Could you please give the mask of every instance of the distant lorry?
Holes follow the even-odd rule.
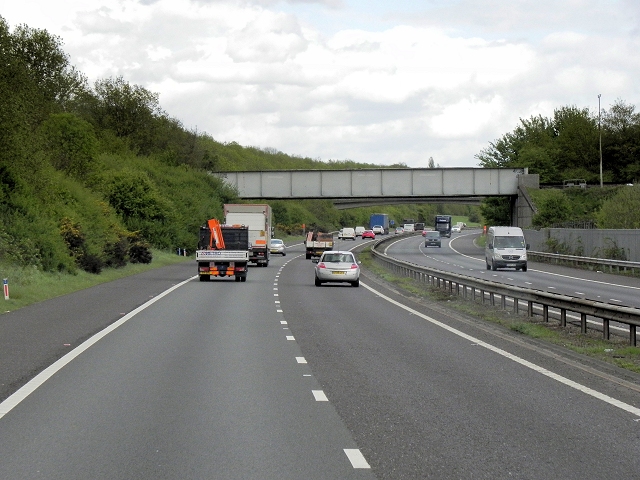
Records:
[[[263,267],[268,266],[270,258],[270,241],[272,237],[272,213],[269,204],[224,204],[225,223],[231,225],[244,225],[248,227],[249,231],[249,261]]]
[[[384,230],[383,234],[389,234],[389,219],[388,214],[380,213],[375,213],[370,215],[370,219],[369,226],[370,229],[374,230],[374,233],[379,234],[373,228],[377,226],[381,226]]]
[[[306,259],[310,259],[313,257],[320,257],[324,251],[332,250],[333,246],[333,234],[331,233],[319,232],[315,230],[307,233],[305,245],[306,251]]]
[[[435,215],[435,230],[440,232],[441,237],[451,237],[452,219],[451,215]]]
[[[217,219],[210,219],[200,227],[198,246],[196,253],[199,281],[208,281],[213,277],[234,277],[236,282],[246,282],[249,258],[249,227],[239,225],[221,225]]]

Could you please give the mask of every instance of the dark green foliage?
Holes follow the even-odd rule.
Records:
[[[541,183],[562,184],[564,179],[583,178],[590,184],[598,184],[600,180],[600,136],[602,141],[603,182],[625,183],[637,181],[640,176],[640,114],[634,112],[636,108],[618,100],[609,111],[603,110],[599,119],[597,111],[593,113],[586,108],[580,109],[574,106],[561,107],[555,110],[553,118],[547,119],[540,116],[520,120],[520,124],[511,132],[493,142],[476,156],[482,167],[529,167],[529,173],[539,174]]]
[[[52,114],[42,125],[39,132],[43,143],[42,148],[49,156],[54,167],[72,176],[82,177],[86,174],[97,155],[98,143],[91,125],[73,114],[64,113],[62,114]]]
[[[480,211],[486,225],[496,225],[500,226],[511,225],[511,212],[510,201],[508,198],[496,197],[490,197],[485,200],[480,207]]]
[[[533,217],[532,221],[533,225],[542,227],[547,226],[551,226],[555,224],[560,224],[571,218],[571,208],[567,197],[562,190],[550,189],[542,192],[542,195],[539,195],[536,205],[539,210]]]

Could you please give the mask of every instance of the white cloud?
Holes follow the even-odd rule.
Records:
[[[23,23],[61,36],[73,63],[92,80],[122,75],[127,80],[159,93],[162,107],[189,128],[197,128],[222,141],[273,148],[289,153],[324,159],[344,159],[383,164],[403,162],[411,166],[426,166],[429,156],[442,166],[476,166],[474,155],[531,115],[552,115],[553,109],[574,103],[580,107],[597,106],[597,94],[603,94],[603,107],[619,98],[634,104],[640,101],[639,4],[632,1],[573,0],[559,3],[551,0],[530,0],[508,3],[496,0],[463,0],[434,2],[357,0],[245,0],[144,0],[69,0],[63,9],[49,1],[11,2],[2,13],[11,26]]]

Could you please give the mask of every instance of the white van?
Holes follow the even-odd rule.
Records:
[[[363,232],[365,231],[365,228],[362,226],[356,226],[355,229],[355,235],[361,237]]]
[[[355,241],[356,237],[356,234],[354,228],[350,228],[346,227],[341,230],[341,232],[342,232],[339,237],[339,238],[344,240],[348,239],[353,240]]]
[[[522,229],[518,227],[498,226],[493,226],[488,229],[486,240],[485,256],[486,268],[494,271],[498,268],[514,268],[517,270],[527,271],[527,254],[526,250],[530,247],[526,244]]]

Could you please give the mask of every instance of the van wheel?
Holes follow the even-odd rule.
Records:
[[[497,269],[496,264],[495,266],[495,262],[492,261],[491,268],[492,271],[496,271]]]
[[[491,269],[491,267],[489,263],[487,261],[486,264],[486,269],[489,270]]]
[[[528,271],[527,270],[527,265],[525,265],[527,264],[523,265],[522,270],[524,272]]]

